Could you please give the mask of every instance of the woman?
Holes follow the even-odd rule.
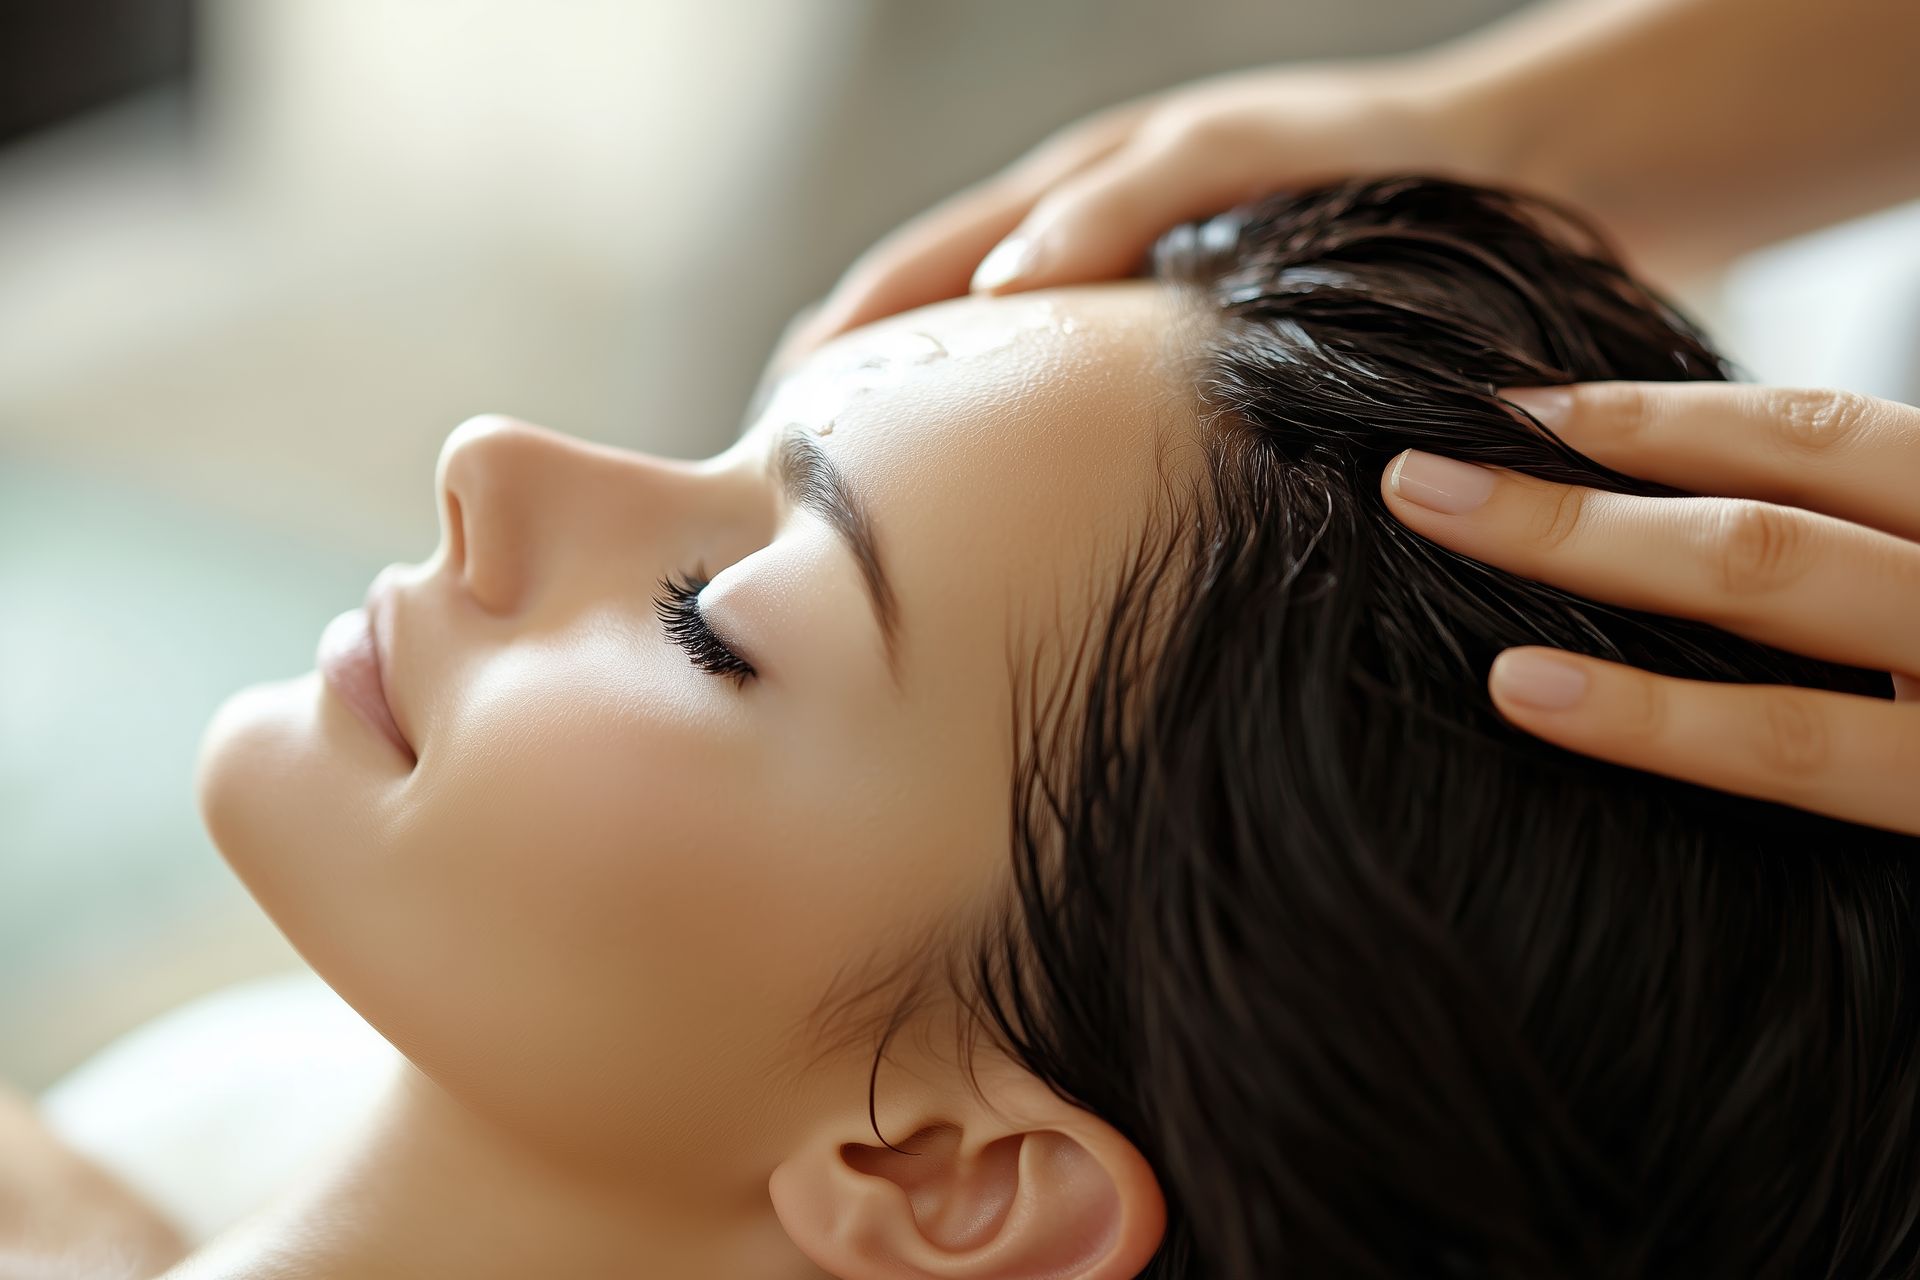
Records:
[[[1158,249],[1155,280],[941,304],[845,335],[781,381],[736,446],[705,464],[663,462],[491,418],[454,432],[437,477],[444,538],[428,564],[390,569],[322,642],[321,673],[236,695],[207,734],[201,804],[222,853],[316,970],[407,1056],[386,1106],[338,1163],[168,1276],[1123,1277],[1321,1275],[1907,1274],[1916,1264],[1914,840],[1620,769],[1546,747],[1503,724],[1478,687],[1502,646],[1546,641],[1692,678],[1804,684],[1884,700],[1886,676],[1790,655],[1706,626],[1600,605],[1481,566],[1404,531],[1389,507],[1461,508],[1495,473],[1435,473],[1417,446],[1609,493],[1657,492],[1591,461],[1501,402],[1499,389],[1588,378],[1717,379],[1720,362],[1693,331],[1550,209],[1447,181],[1397,179],[1324,188],[1175,232]]]

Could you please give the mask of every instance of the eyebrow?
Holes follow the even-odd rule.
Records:
[[[880,630],[890,671],[898,679],[898,613],[893,590],[883,565],[880,550],[867,509],[840,469],[802,425],[791,422],[779,432],[770,461],[788,503],[823,518],[846,545],[857,564],[876,623]]]

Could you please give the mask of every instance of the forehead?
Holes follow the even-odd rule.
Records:
[[[933,635],[983,644],[1042,610],[1052,626],[1073,620],[1097,594],[1099,570],[1134,545],[1168,484],[1200,464],[1192,367],[1201,320],[1192,303],[1163,285],[1127,282],[997,299],[963,299],[911,312],[847,335],[818,352],[778,389],[755,427],[775,431],[793,422],[816,432],[867,503],[899,598],[906,666],[914,667],[914,650],[938,650]]]

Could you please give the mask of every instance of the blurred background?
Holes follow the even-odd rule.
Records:
[[[856,253],[902,218],[1009,161],[1055,127],[1114,101],[1218,71],[1275,61],[1409,50],[1473,28],[1517,6],[1510,0],[797,0],[8,0],[0,9],[0,1079],[42,1088],[121,1032],[199,993],[300,964],[227,872],[200,830],[190,789],[196,738],[215,704],[238,685],[306,670],[320,629],[390,560],[422,558],[435,542],[432,465],[446,431],[472,413],[499,410],[598,440],[697,457],[729,440],[773,337]],[[1774,250],[1686,293],[1753,373],[1771,380],[1834,383],[1911,399],[1920,237],[1910,208]]]

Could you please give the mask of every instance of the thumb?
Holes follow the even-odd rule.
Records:
[[[1192,143],[1175,136],[1139,140],[1064,182],[1040,200],[1018,227],[986,256],[972,278],[973,291],[994,294],[1120,278],[1137,273],[1157,238],[1177,225],[1261,196],[1286,183],[1312,180],[1298,168],[1280,174],[1257,148]]]

